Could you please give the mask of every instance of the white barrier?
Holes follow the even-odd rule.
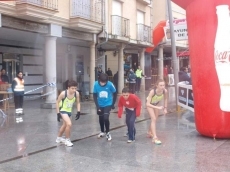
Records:
[[[182,107],[191,111],[194,112],[194,108],[193,93],[192,85],[185,84],[187,83],[185,82],[179,82],[177,86],[178,94],[177,104]]]

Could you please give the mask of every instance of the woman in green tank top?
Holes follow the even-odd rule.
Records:
[[[158,138],[156,134],[156,121],[158,117],[159,111],[159,110],[163,110],[164,114],[168,113],[167,112],[167,104],[168,100],[167,91],[165,88],[165,83],[163,79],[159,79],[156,83],[156,88],[152,89],[149,94],[147,98],[147,102],[146,104],[147,110],[149,114],[151,119],[151,123],[149,129],[148,133],[147,131],[148,136],[152,138],[152,142],[153,142],[156,144],[161,144],[161,142]],[[158,104],[163,98],[164,100],[164,106],[157,106]]]

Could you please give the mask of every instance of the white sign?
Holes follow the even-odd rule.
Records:
[[[173,21],[174,28],[175,40],[177,41],[186,40],[188,39],[187,26],[186,19],[178,19]],[[171,39],[170,30],[169,23],[167,20],[166,25],[166,27],[164,27],[165,36],[167,41],[170,41]]]

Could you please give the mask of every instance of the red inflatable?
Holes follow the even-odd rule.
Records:
[[[164,28],[166,25],[166,21],[162,21],[160,22],[159,22],[157,26],[153,29],[152,36],[153,34],[152,39],[153,37],[152,41],[154,45],[154,47],[152,47],[146,48],[146,52],[149,53],[151,53],[161,41],[164,37],[165,36],[164,32]]]
[[[188,28],[189,46],[191,64],[194,100],[195,120],[197,130],[200,134],[211,137],[222,138],[230,138],[230,90],[230,82],[229,84],[230,76],[229,68],[230,66],[230,38],[228,37],[230,34],[230,29],[219,29],[220,22],[225,28],[230,26],[230,20],[227,20],[228,16],[223,18],[217,16],[218,13],[223,16],[228,13],[226,11],[230,9],[230,0],[171,0],[186,10],[186,15]],[[226,5],[217,12],[217,5]],[[220,36],[216,38],[217,31]],[[227,39],[229,43],[225,43]],[[221,70],[219,72],[215,69]],[[224,41],[224,36],[226,40]],[[218,44],[214,42],[218,42]]]

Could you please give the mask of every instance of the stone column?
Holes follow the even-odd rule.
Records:
[[[94,98],[93,97],[93,90],[95,79],[95,63],[96,59],[95,54],[95,43],[93,42],[91,43],[90,44],[90,89],[89,91],[90,95],[90,99]]]
[[[117,48],[119,48],[118,59],[118,94],[121,94],[122,92],[123,87],[124,89],[124,60],[123,55],[124,55],[123,51],[124,51],[125,44],[121,43],[119,47]]]
[[[47,36],[45,40],[46,41],[45,44],[45,79],[46,83],[45,84],[49,83],[53,83],[56,84],[57,77],[56,74],[56,41],[57,37],[49,36]],[[52,92],[52,94],[48,94],[50,95],[46,96],[46,100],[44,104],[41,105],[42,108],[47,108],[49,109],[56,108],[57,90],[56,86],[47,86],[46,89],[46,93]]]
[[[145,48],[141,49],[140,53],[139,51],[140,57],[140,66],[143,72],[144,75],[145,73]],[[141,81],[140,91],[145,91],[145,78],[142,78]]]
[[[163,63],[163,47],[164,46],[160,45],[158,51],[158,77],[159,79],[163,79],[164,76],[163,75],[164,64]]]

